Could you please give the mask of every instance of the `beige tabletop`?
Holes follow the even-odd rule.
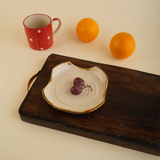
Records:
[[[30,77],[40,70],[48,56],[53,53],[91,61],[123,67],[160,75],[160,0],[70,0],[1,0],[0,5],[0,94],[0,159],[5,160],[83,160],[158,160],[160,157],[106,143],[51,129],[23,122],[19,117],[18,110],[27,93],[27,84]],[[47,50],[41,51],[36,51],[29,48],[22,23],[24,18],[29,15],[36,13],[45,13],[53,18],[58,17],[62,22],[62,26],[58,33],[54,36],[54,45]],[[132,56],[124,60],[115,59],[110,52],[109,47],[109,43],[112,37],[117,33],[123,31],[132,34],[136,42],[136,49]],[[98,37],[93,41],[89,43],[84,43],[77,38],[75,30],[77,24],[81,19],[86,17],[92,18],[98,23],[100,30]],[[53,28],[57,25],[55,21]]]

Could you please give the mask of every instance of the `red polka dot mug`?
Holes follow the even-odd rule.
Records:
[[[53,37],[59,30],[62,24],[60,19],[58,18],[51,19],[48,15],[42,14],[32,14],[24,19],[23,23],[25,31],[29,45],[32,49],[37,50],[41,50],[39,51],[45,50],[49,48],[53,45]],[[58,21],[58,25],[56,29],[53,32],[52,26],[52,22],[55,22],[53,21]]]

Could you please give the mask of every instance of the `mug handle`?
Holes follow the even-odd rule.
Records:
[[[58,18],[54,18],[52,21],[52,22],[57,21],[58,21],[58,25],[54,32],[53,33],[54,36],[59,30],[62,24],[61,20]]]

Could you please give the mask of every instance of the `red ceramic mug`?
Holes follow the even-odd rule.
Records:
[[[32,49],[37,50],[44,50],[50,48],[53,44],[53,36],[57,33],[61,26],[61,20],[57,18],[51,19],[48,15],[42,14],[32,14],[24,19],[23,23],[27,38],[29,45]],[[53,21],[58,21],[58,25],[54,32],[53,31],[52,26],[52,22],[55,22]]]

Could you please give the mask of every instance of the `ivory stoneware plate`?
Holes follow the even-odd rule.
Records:
[[[50,105],[59,110],[71,113],[78,114],[88,113],[93,111],[97,109],[102,106],[105,102],[105,97],[108,84],[108,77],[106,73],[101,69],[100,68],[95,66],[90,68],[81,68],[75,65],[68,61],[60,64],[56,66],[52,69],[51,76],[49,81],[42,91],[43,96],[44,98]],[[86,84],[91,86],[92,90],[88,87],[84,89],[83,90],[81,94],[77,95],[73,95],[70,90],[73,85],[73,81],[76,77],[80,77],[84,80]]]

